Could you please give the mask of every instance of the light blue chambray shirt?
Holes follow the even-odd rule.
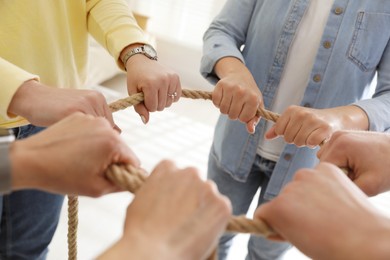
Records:
[[[390,131],[390,0],[335,0],[326,25],[301,105],[314,108],[326,108],[354,104],[360,107],[367,113],[371,131]],[[222,11],[214,20],[204,35],[204,53],[201,63],[201,74],[215,85],[218,79],[213,71],[214,64],[223,57],[230,56],[236,57],[243,61],[252,73],[263,95],[265,107],[269,108],[273,102],[286,61],[289,48],[310,0],[228,0]],[[230,120],[227,116],[221,115],[217,123],[211,152],[217,159],[219,164],[238,181],[245,181],[254,161],[259,140],[264,137],[265,129],[264,119],[259,123],[254,135],[247,134],[245,125],[237,121]],[[275,197],[298,169],[315,166],[318,162],[316,155],[317,149],[299,148],[294,145],[286,145],[276,165],[265,195],[266,200]],[[375,92],[372,98],[366,95],[376,72],[378,76]],[[241,46],[245,47],[240,51]]]

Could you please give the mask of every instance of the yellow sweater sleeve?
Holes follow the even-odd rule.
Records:
[[[87,0],[87,20],[88,30],[91,34],[101,45],[105,47],[108,51],[115,59],[119,67],[123,70],[125,68],[119,58],[121,51],[127,46],[133,43],[148,43],[147,39],[141,28],[138,25],[126,1],[120,0]]]
[[[1,86],[0,105],[0,122],[4,122],[10,120],[14,122],[23,120],[23,119],[14,115],[9,115],[7,112],[10,103],[13,97],[17,90],[25,81],[33,79],[39,80],[38,76],[37,76],[25,71],[4,59],[0,58],[0,75],[1,83],[0,81]],[[1,126],[9,127],[14,124],[8,121],[9,125],[0,125]]]

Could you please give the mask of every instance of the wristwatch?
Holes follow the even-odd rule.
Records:
[[[157,60],[157,53],[155,49],[150,45],[148,44],[143,45],[138,47],[136,47],[127,52],[124,56],[122,60],[124,66],[126,67],[126,64],[129,58],[137,54],[142,54],[152,60]]]
[[[9,147],[11,143],[15,140],[15,137],[12,131],[9,129],[0,128],[0,194],[2,194],[7,193],[11,191],[11,171],[9,153]]]

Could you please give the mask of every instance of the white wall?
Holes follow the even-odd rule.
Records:
[[[199,70],[202,51],[200,46],[196,46],[186,45],[181,42],[177,41],[173,39],[162,38],[158,37],[156,40],[157,49],[159,57],[159,61],[176,71],[179,75],[181,79],[182,87],[187,88],[202,90],[212,90],[213,86],[204,79],[200,74]]]
[[[200,74],[199,70],[202,53],[202,40],[203,34],[208,27],[212,20],[218,13],[227,0],[128,0],[133,11],[139,14],[144,15],[149,17],[149,19],[146,30],[156,38],[156,44],[160,61],[173,69],[180,75],[183,86],[189,88],[210,90],[212,87]]]

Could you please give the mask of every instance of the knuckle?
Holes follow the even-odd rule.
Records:
[[[104,194],[103,190],[99,187],[95,186],[91,186],[91,188],[89,190],[89,195],[94,198],[98,198],[102,196]]]
[[[245,123],[250,121],[253,117],[252,115],[252,117],[249,115],[240,115],[239,118],[240,121]]]
[[[183,170],[183,171],[187,172],[185,174],[189,176],[192,179],[197,180],[201,180],[199,170],[197,168],[193,167],[188,167]]]
[[[293,179],[296,180],[304,180],[306,177],[308,173],[307,171],[303,170],[298,170],[294,176]]]

